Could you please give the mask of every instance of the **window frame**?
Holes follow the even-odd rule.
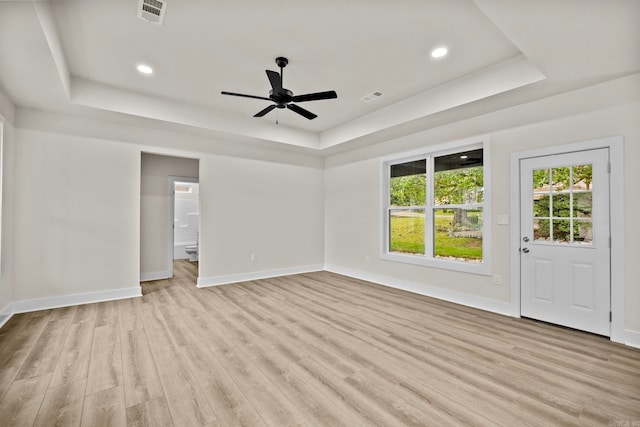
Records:
[[[470,138],[422,148],[385,157],[380,159],[381,198],[380,203],[380,252],[379,257],[383,260],[483,275],[491,275],[491,172],[490,137],[486,135]],[[433,231],[434,221],[434,210],[444,207],[449,207],[454,205],[436,205],[434,199],[434,158],[475,149],[483,149],[483,202],[479,204],[459,205],[463,207],[481,207],[483,216],[482,233],[482,250],[483,258],[481,264],[467,261],[436,258],[433,254],[434,235]],[[405,207],[416,209],[425,209],[425,255],[407,254],[390,251],[389,211],[398,208],[390,206],[390,190],[391,166],[422,159],[426,159],[426,183],[427,187],[425,205]]]

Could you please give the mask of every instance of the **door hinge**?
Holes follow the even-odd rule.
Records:
[[[609,237],[609,247],[611,250],[612,246],[612,239],[613,238]]]
[[[611,171],[611,162],[608,162],[607,165],[607,171],[610,175]]]
[[[609,320],[611,323],[612,319],[612,313],[610,310],[609,315]]]

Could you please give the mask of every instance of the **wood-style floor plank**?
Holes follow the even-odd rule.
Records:
[[[56,386],[49,385],[43,401],[38,411],[37,417],[34,425],[39,427],[58,426],[80,426],[85,395],[86,385],[86,379],[82,379],[74,382],[65,382],[60,385]]]
[[[126,410],[124,400],[124,391],[122,386],[118,386],[110,389],[102,390],[86,396],[84,402],[81,424],[82,427],[91,427],[96,426],[115,427],[126,425]]]
[[[121,343],[118,323],[114,323],[101,326],[95,328],[89,368],[86,395],[109,389],[122,385],[122,368]]]
[[[30,377],[23,379],[18,379],[14,381],[0,404],[0,419],[3,424],[10,426],[29,426],[33,424],[35,420],[44,397],[52,374],[47,374],[40,376]]]
[[[228,426],[473,426],[628,425],[640,421],[640,350],[615,344],[602,337],[524,319],[513,319],[326,272],[309,273],[202,289],[195,288],[197,265],[181,259],[174,264],[175,279],[143,283],[143,297],[16,315],[0,331],[0,425]]]
[[[9,321],[14,325],[19,324],[20,326],[13,327],[10,332],[2,337],[2,345],[0,351],[0,403],[23,366],[25,361],[29,355],[35,342],[37,341],[48,322],[48,317],[43,313],[26,313],[16,315]]]
[[[125,400],[127,408],[153,399],[159,397],[164,397],[164,394],[149,345],[148,338],[144,329],[139,329],[122,332],[121,336],[122,350],[123,378],[125,394]]]
[[[95,326],[95,322],[80,322],[78,323],[72,323],[69,329],[52,377],[50,387],[58,386],[67,383],[87,378],[92,345]]]
[[[164,396],[163,396],[134,405],[126,408],[126,416],[127,426],[136,427],[171,427],[174,425]]]
[[[38,339],[34,344],[18,375],[18,379],[24,379],[51,373],[54,371],[57,362],[65,340],[70,324],[70,316],[65,316],[50,321],[46,324]],[[55,317],[58,311],[54,309],[50,315]],[[62,308],[61,310],[67,310],[67,308]]]

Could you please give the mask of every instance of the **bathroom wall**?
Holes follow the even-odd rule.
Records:
[[[185,251],[185,246],[196,245],[198,236],[199,226],[199,183],[180,183],[175,187],[182,186],[188,187],[189,191],[181,191],[177,187],[175,192],[174,215],[174,259],[188,259],[189,255]]]
[[[176,176],[194,178],[198,178],[199,172],[199,159],[192,159],[153,154],[142,152],[141,165],[140,237],[140,280],[144,281],[165,278],[171,275],[169,260],[172,256],[169,250],[171,236],[168,225],[170,208],[169,185],[169,176]]]

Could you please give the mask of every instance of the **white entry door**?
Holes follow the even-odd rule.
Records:
[[[521,275],[521,315],[527,317],[603,335],[610,336],[610,235],[609,212],[609,150],[605,148],[525,159],[520,162],[521,203],[520,246]]]

